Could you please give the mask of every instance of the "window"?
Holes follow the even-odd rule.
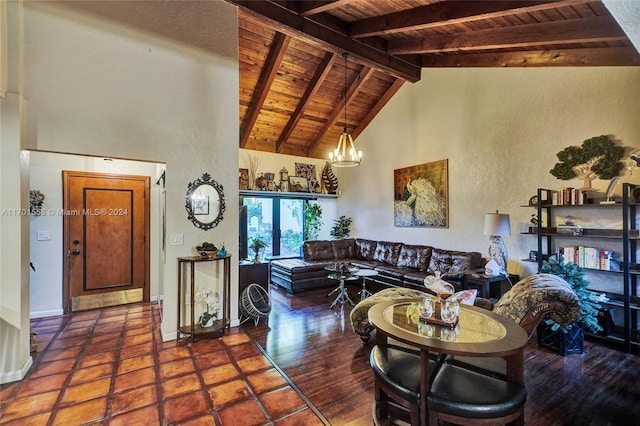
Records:
[[[247,206],[246,234],[248,239],[258,236],[267,244],[264,256],[300,256],[303,239],[303,217],[304,201],[300,199],[293,199],[277,197],[246,197],[240,196],[241,205]],[[240,235],[244,235],[241,230]]]

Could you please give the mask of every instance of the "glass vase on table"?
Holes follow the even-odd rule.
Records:
[[[441,301],[441,319],[451,327],[455,326],[457,322],[460,309],[459,302],[454,298],[449,298]]]

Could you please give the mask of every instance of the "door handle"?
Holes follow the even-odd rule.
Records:
[[[76,256],[80,254],[80,250],[76,249],[71,252],[72,255]]]

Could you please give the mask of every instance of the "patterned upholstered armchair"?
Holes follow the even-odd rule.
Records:
[[[511,319],[525,329],[529,337],[540,321],[548,314],[552,320],[561,325],[571,325],[578,319],[580,312],[580,306],[579,299],[571,287],[564,279],[552,274],[534,274],[523,279],[516,284],[506,293],[500,299],[493,307],[487,299],[477,298],[475,305],[490,309],[495,313]]]

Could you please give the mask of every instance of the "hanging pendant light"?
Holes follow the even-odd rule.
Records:
[[[362,156],[362,152],[356,150],[352,136],[348,133],[347,126],[347,64],[348,52],[343,52],[344,64],[344,125],[342,134],[340,136],[337,147],[333,151],[329,153],[329,160],[332,165],[338,167],[350,167],[357,166],[360,164]]]

